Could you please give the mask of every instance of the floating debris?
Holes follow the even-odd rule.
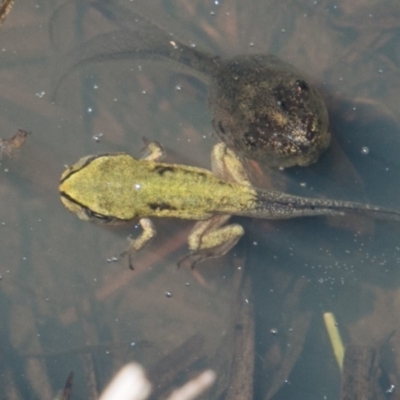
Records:
[[[334,314],[330,312],[326,312],[323,316],[325,324],[326,329],[328,333],[332,348],[338,365],[341,372],[343,369],[344,351],[344,347],[343,343]]]
[[[123,400],[143,400],[147,399],[151,392],[151,383],[147,380],[145,372],[139,364],[131,363],[123,367],[112,380],[101,395],[99,400],[112,400],[116,399]],[[210,370],[206,370],[193,379],[184,384],[181,388],[175,390],[167,400],[191,400],[197,397],[209,388],[214,382],[216,378],[214,371]]]
[[[11,10],[14,4],[14,0],[3,0],[0,5],[0,25],[1,25]]]
[[[71,392],[72,391],[73,377],[74,375],[72,371],[71,371],[67,378],[63,391],[60,394],[61,397],[57,396],[55,400],[70,400]]]
[[[18,149],[23,146],[27,138],[27,137],[30,133],[23,130],[19,129],[16,134],[9,138],[1,139],[0,140],[0,158],[5,154],[10,157],[13,151]]]

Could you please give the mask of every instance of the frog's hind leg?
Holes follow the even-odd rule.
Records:
[[[213,147],[211,155],[211,160],[212,172],[218,177],[225,180],[238,183],[246,186],[250,186],[252,185],[243,163],[235,153],[234,151],[229,148],[226,144],[222,143],[218,143]]]
[[[223,226],[229,219],[231,215],[216,215],[207,220],[198,222],[194,227],[188,238],[188,245],[192,253],[179,262],[178,266],[188,265],[194,268],[196,264],[207,259],[219,257],[227,253],[230,249],[234,247],[238,241],[244,234],[244,230],[242,226],[237,224],[232,224]],[[239,183],[248,186],[252,186],[243,164],[233,151],[223,143],[218,143],[213,148],[211,155],[212,170],[215,175],[222,179]]]
[[[244,230],[242,226],[238,224],[233,224],[222,226],[224,224],[229,220],[230,216],[228,215],[216,215],[207,220],[197,222],[188,238],[188,245],[192,253],[185,257],[178,263],[178,267],[186,266],[189,267],[194,268],[196,264],[207,259],[220,257],[227,253],[238,241],[244,235]]]

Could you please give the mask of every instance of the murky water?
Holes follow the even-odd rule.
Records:
[[[185,252],[185,237],[193,224],[179,221],[156,221],[160,237],[138,256],[135,271],[127,270],[127,259],[111,260],[126,248],[125,238],[135,227],[107,229],[80,221],[62,207],[56,187],[64,166],[87,154],[122,150],[139,156],[144,136],[164,143],[170,160],[208,167],[210,150],[214,142],[206,101],[206,88],[194,78],[166,63],[120,61],[89,65],[77,70],[63,83],[53,104],[49,96],[63,55],[95,35],[127,26],[130,14],[114,22],[84,2],[42,1],[17,3],[0,30],[0,74],[2,122],[1,138],[13,135],[18,127],[32,132],[25,146],[10,159],[5,157],[1,160],[0,217],[1,386],[18,398],[52,398],[63,387],[69,371],[74,370],[74,398],[93,398],[120,367],[133,358],[152,371],[162,358],[189,340],[187,355],[175,354],[175,362],[191,373],[176,372],[182,384],[194,372],[213,367],[221,378],[210,397],[215,399],[228,384],[237,304],[237,282],[233,275],[239,264],[247,270],[254,289],[250,301],[255,307],[255,399],[331,399],[340,398],[340,376],[322,320],[324,311],[334,311],[346,344],[355,343],[382,348],[382,362],[391,384],[398,385],[400,365],[398,328],[400,268],[400,225],[361,219],[304,219],[284,222],[242,221],[248,234],[239,247],[225,257],[203,265],[197,271],[176,270],[176,263]],[[247,2],[228,0],[217,2],[153,1],[151,6],[120,0],[116,4],[141,13],[170,32],[205,49],[226,56],[250,53],[273,53],[294,64],[321,88],[330,110],[331,130],[337,141],[314,166],[271,172],[271,185],[295,194],[363,201],[399,209],[400,147],[398,108],[400,94],[398,34],[400,11],[395,1],[383,6],[372,0],[360,5],[350,1],[334,6],[329,2],[261,1]],[[159,380],[166,372],[155,371],[152,376]]]

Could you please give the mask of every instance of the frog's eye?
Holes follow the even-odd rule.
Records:
[[[89,220],[96,220],[97,222],[104,223],[111,223],[115,220],[112,217],[101,214],[98,213],[86,208],[83,208],[84,211]]]
[[[308,92],[310,88],[309,87],[307,83],[303,80],[297,80],[296,83],[297,88],[298,92]]]
[[[278,104],[282,110],[287,112],[289,109],[289,107],[287,102],[283,100],[279,101],[278,100]]]

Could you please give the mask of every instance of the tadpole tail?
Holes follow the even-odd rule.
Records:
[[[335,200],[330,200],[316,199],[289,195],[281,192],[273,191],[260,191],[257,191],[257,197],[255,211],[256,216],[269,219],[285,219],[306,216],[337,215],[342,216],[348,214],[355,214],[371,218],[400,222],[400,211],[388,209],[368,204]]]
[[[173,61],[198,73],[194,75],[207,82],[210,76],[217,70],[218,57],[197,50],[178,41],[173,35],[169,35],[156,25],[136,13],[132,13],[132,18],[129,28],[123,28],[96,36],[65,55],[58,62],[55,68],[57,75],[54,79],[52,98],[54,100],[60,87],[70,74],[78,68],[88,64],[108,61],[123,60],[166,59]]]

